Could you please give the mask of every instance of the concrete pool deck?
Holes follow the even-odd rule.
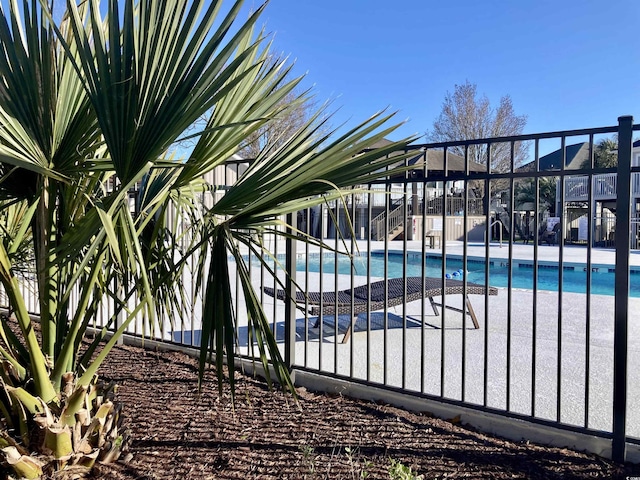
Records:
[[[322,330],[313,327],[318,317],[306,317],[297,310],[297,335],[295,363],[309,368],[444,397],[471,403],[578,426],[607,431],[612,429],[612,405],[614,296],[592,295],[589,302],[585,294],[563,292],[560,305],[558,292],[538,290],[535,300],[533,291],[500,288],[497,297],[470,297],[482,328],[474,330],[468,317],[464,324],[461,314],[447,310],[434,316],[428,302],[416,302],[388,309],[386,320],[383,312],[373,312],[368,323],[366,315],[359,315],[351,341],[341,344],[350,317],[338,316],[338,333],[335,332],[336,320],[332,315],[324,318]],[[629,298],[628,435],[640,438],[640,403],[631,400],[640,396],[640,299]],[[279,339],[283,338],[284,304],[264,295],[265,311],[275,323]],[[591,249],[591,260],[594,265],[615,266],[615,251],[611,249]],[[563,263],[586,263],[587,248],[567,246],[563,248]],[[318,273],[296,272],[300,287],[313,291],[319,289],[320,277]],[[539,245],[538,260],[544,262],[558,262],[559,247]],[[533,260],[534,245],[512,245],[512,259]],[[491,244],[490,259],[509,259],[509,247]],[[360,252],[384,250],[384,242],[358,242]],[[462,242],[448,242],[445,248],[446,255],[463,255],[464,249]],[[484,258],[486,251],[484,246],[468,245],[467,256]],[[325,274],[323,279],[324,291],[333,291],[336,281],[334,274]],[[337,289],[351,287],[350,275],[337,275]],[[407,252],[422,253],[420,242],[407,242]],[[461,306],[461,296],[447,296],[447,305]],[[640,255],[633,251],[630,258],[631,266],[640,267]],[[389,242],[388,250],[402,251],[403,242]],[[353,286],[365,283],[367,277],[355,277]],[[259,289],[260,275],[253,271],[255,286]],[[301,243],[296,254],[303,255],[306,251]],[[428,250],[427,254],[443,253],[440,249]],[[309,247],[309,253],[318,253],[318,247]],[[241,349],[248,352],[246,341]]]
[[[434,315],[428,301],[418,301],[388,309],[386,318],[383,311],[373,312],[368,320],[364,313],[358,317],[353,334],[347,343],[340,343],[351,320],[348,316],[337,316],[338,332],[335,317],[325,315],[321,328],[313,328],[318,319],[296,310],[296,336],[294,364],[310,369],[446,398],[575,426],[610,432],[612,428],[613,378],[614,296],[563,292],[561,297],[553,291],[499,288],[498,296],[470,296],[471,301],[480,323],[480,329],[474,329],[469,318],[450,310]],[[640,298],[629,298],[627,435],[640,438],[640,383]],[[279,345],[284,354],[284,303],[260,293],[268,317],[276,332]],[[325,273],[321,279],[325,292],[366,284],[366,276],[348,276]],[[240,353],[251,354],[247,341],[247,317],[242,308],[242,291],[232,284],[239,297],[236,310]],[[591,264],[615,268],[615,251],[611,249],[591,249]],[[303,290],[319,291],[320,273],[297,271],[297,282]],[[587,248],[567,246],[562,251],[564,263],[586,263]],[[558,262],[559,246],[541,246],[537,247],[539,262]],[[517,245],[511,247],[513,260],[533,260],[534,245]],[[268,274],[261,275],[259,268],[251,268],[253,287],[260,292],[262,277],[266,286],[274,286]],[[490,259],[509,259],[509,245],[490,244]],[[384,251],[384,242],[358,242],[359,251]],[[445,254],[460,256],[465,252],[462,242],[447,242]],[[485,246],[467,245],[467,256],[485,259]],[[318,253],[318,248],[298,242],[296,255]],[[406,242],[407,251],[416,256],[423,252],[420,242]],[[632,252],[629,259],[633,269],[640,266],[640,253]],[[447,304],[461,307],[461,295],[446,297]],[[389,242],[389,251],[402,251],[404,242]],[[194,339],[198,342],[199,321],[193,317]],[[279,255],[286,251],[283,241],[276,250]],[[427,250],[426,254],[442,254],[442,249]],[[353,245],[348,240],[345,250],[350,251]],[[190,329],[189,321],[182,328]]]

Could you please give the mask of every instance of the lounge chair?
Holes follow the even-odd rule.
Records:
[[[360,313],[371,312],[399,305],[405,303],[405,288],[403,278],[394,278],[387,281],[377,281],[370,284],[336,292],[325,292],[321,295],[317,292],[306,293],[297,290],[295,301],[297,308],[304,312],[308,308],[310,314],[316,316],[323,315],[348,314],[356,316]],[[463,280],[444,279],[445,285],[444,289],[440,278],[424,277],[424,290],[422,277],[407,277],[406,282],[406,304],[424,298],[428,298],[435,315],[439,314],[437,307],[439,306],[470,315],[476,329],[480,328],[478,321],[468,296],[472,294],[483,295],[497,295],[498,291],[496,287],[489,287],[471,282],[467,282],[465,291]],[[444,291],[444,295],[465,295],[464,304],[465,310],[435,302],[433,297],[442,296]],[[267,294],[280,300],[286,300],[287,296],[285,290],[277,290],[275,296],[273,288],[264,287],[263,291]],[[349,340],[353,326],[353,321],[346,332],[342,344]],[[385,301],[385,287],[387,292]]]
[[[542,226],[541,232],[539,236],[539,244],[545,242],[549,245],[553,245],[558,243],[558,232],[560,231],[561,225],[558,223],[553,226],[552,230],[547,230],[545,225]]]

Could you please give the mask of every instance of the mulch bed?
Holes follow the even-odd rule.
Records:
[[[220,397],[213,371],[208,373],[202,392],[198,393],[195,360],[181,353],[153,352],[123,345],[114,349],[101,371],[102,377],[119,384],[117,398],[124,403],[124,411],[131,436],[128,461],[110,465],[99,465],[93,478],[122,480],[169,479],[370,479],[409,478],[389,475],[392,460],[427,478],[549,479],[620,478],[640,474],[640,466],[620,465],[599,457],[570,450],[509,441],[483,434],[460,425],[386,405],[299,390],[299,405],[288,395],[279,391],[270,391],[262,381],[237,373],[236,404],[232,407],[227,386]]]

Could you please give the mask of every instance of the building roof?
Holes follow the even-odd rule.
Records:
[[[442,175],[445,167],[444,154],[444,150],[438,150],[433,149],[425,151],[421,150],[416,150],[415,156],[409,158],[407,164],[415,168],[411,172],[411,178],[423,178],[425,157],[426,157],[427,177],[436,174]],[[465,172],[465,162],[464,158],[447,150],[447,163],[446,167],[448,172]],[[469,160],[469,172],[486,172],[487,170],[485,165]],[[396,152],[399,155],[403,152]],[[385,146],[383,144],[377,146]]]
[[[583,142],[577,144],[567,145],[565,148],[565,170],[576,170],[581,168],[584,162],[589,160],[589,142]],[[539,158],[539,171],[554,170],[561,170],[562,158],[562,149],[557,150]],[[535,160],[524,165],[517,170],[521,171],[535,171]]]
[[[427,159],[427,172],[432,172],[436,171],[440,172],[444,172],[445,164],[444,150],[428,150],[426,155]],[[465,162],[464,158],[447,150],[447,170],[450,172],[465,172]],[[486,172],[487,168],[485,165],[469,160],[469,172]],[[414,165],[422,169],[422,167],[424,160],[424,155],[421,154],[411,160],[414,162],[409,165]]]
[[[371,149],[375,149],[384,147],[392,143],[394,143],[393,142],[385,138],[379,140],[370,146],[368,147]]]
[[[415,155],[410,157],[407,162],[408,166],[414,167],[409,173],[409,178],[416,180],[420,179],[424,179],[424,163],[426,156],[427,169],[427,179],[431,176],[442,176],[444,171],[444,150],[434,149],[430,149],[426,151],[426,155],[424,149],[415,146]],[[450,151],[447,151],[447,172],[465,172],[465,162],[464,158]],[[487,172],[485,165],[469,160],[469,173]],[[382,139],[371,146],[372,149],[385,147],[393,142],[386,139]],[[392,152],[391,156],[400,155],[405,153],[402,151]],[[396,167],[401,167],[405,161],[396,163]]]

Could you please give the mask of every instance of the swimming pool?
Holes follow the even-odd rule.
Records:
[[[382,252],[371,252],[371,277],[384,277],[385,259],[387,257],[388,278],[403,278],[403,254],[389,252],[388,257]],[[586,293],[586,265],[579,264],[563,265],[562,282],[564,292]],[[605,266],[593,266],[591,277],[591,294],[614,295],[614,268]],[[532,261],[515,260],[512,272],[512,288],[533,289],[534,266]],[[558,264],[538,264],[538,290],[558,291],[559,273]],[[509,267],[506,260],[494,259],[489,261],[489,284],[498,287],[508,287],[509,275]],[[485,284],[485,259],[468,257],[467,262],[467,281]],[[407,252],[406,276],[422,276],[422,254]],[[442,275],[442,258],[438,255],[426,255],[425,260],[425,275],[438,277]],[[297,271],[320,272],[320,254],[310,254],[308,260],[301,256],[297,263]],[[367,253],[362,253],[353,260],[354,275],[367,276]],[[458,256],[447,256],[445,272],[451,275],[463,268],[462,258]],[[632,270],[630,281],[630,297],[640,297],[640,271]],[[323,273],[335,273],[335,254],[326,252],[323,256]],[[338,255],[338,274],[350,274],[352,265],[348,256]],[[458,275],[453,277],[460,279]]]

